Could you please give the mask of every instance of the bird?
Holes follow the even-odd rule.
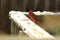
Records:
[[[29,13],[29,18],[34,22],[39,24],[43,22],[43,16],[38,16],[34,14],[32,10],[30,10]]]
[[[36,22],[36,17],[32,10],[30,10],[29,13],[29,18],[34,22]]]

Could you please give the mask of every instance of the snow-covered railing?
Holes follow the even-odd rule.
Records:
[[[32,12],[36,15],[60,15],[60,12],[50,12],[44,11],[42,12],[38,11],[36,12]],[[24,14],[28,15],[30,13],[26,12],[21,12]]]
[[[48,38],[55,38],[47,32],[39,26],[32,21],[27,17],[26,17],[24,13],[26,13],[26,12],[14,11],[10,11],[9,13],[10,19],[14,19],[12,20],[16,22],[17,25],[18,23],[18,26],[22,28],[23,32],[27,34],[30,38],[42,39],[45,38],[45,39]],[[27,12],[27,14],[28,14],[28,13]]]

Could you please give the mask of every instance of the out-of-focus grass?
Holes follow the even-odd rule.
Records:
[[[56,26],[56,27],[52,29],[52,33],[53,32],[56,34],[53,36],[60,36],[60,27]]]

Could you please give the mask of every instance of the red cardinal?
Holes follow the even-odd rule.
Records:
[[[36,22],[36,17],[34,13],[33,14],[32,10],[29,11],[29,16],[32,21],[35,22]]]
[[[35,22],[40,23],[41,21],[40,15],[38,18],[38,16],[34,14],[32,10],[29,11],[29,16],[32,21]]]

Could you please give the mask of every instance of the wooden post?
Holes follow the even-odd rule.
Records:
[[[23,5],[23,11],[26,11],[26,9],[28,2],[27,4],[28,0],[24,0]]]
[[[12,29],[8,27],[10,27],[9,17],[8,13],[9,15],[10,8],[11,4],[10,6],[11,0],[1,0],[1,11],[0,18],[1,22],[0,20],[1,23],[0,28],[1,26],[1,31],[10,32],[10,29]]]
[[[49,0],[45,0],[45,10],[48,11],[49,9],[49,4],[50,6],[49,2],[50,4]]]
[[[6,25],[6,4],[7,0],[1,0],[1,20],[0,18],[1,22],[1,30],[4,30]]]
[[[0,20],[1,18],[1,0],[0,1]],[[0,25],[1,25],[1,19],[0,21]],[[0,28],[1,28],[2,27],[0,27]]]
[[[56,3],[55,8],[57,12],[59,9],[59,0],[56,0]]]
[[[17,5],[17,0],[12,0],[11,7],[12,10],[18,10]]]
[[[34,10],[36,10],[38,2],[39,2],[39,0],[35,0],[34,6]]]

